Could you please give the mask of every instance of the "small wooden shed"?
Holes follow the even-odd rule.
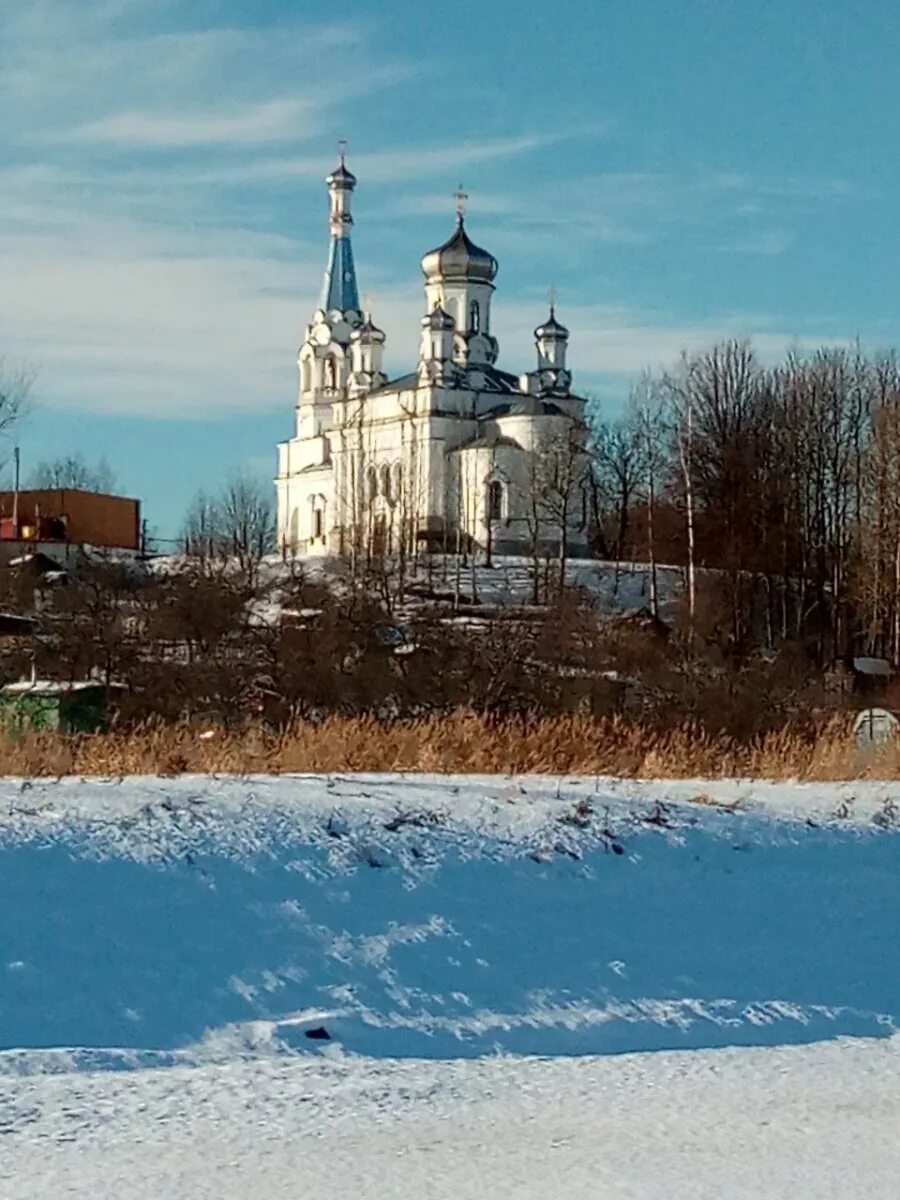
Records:
[[[9,731],[46,730],[65,733],[102,731],[109,726],[110,700],[119,689],[94,680],[70,681],[40,680],[28,680],[7,685],[0,690],[0,725]]]

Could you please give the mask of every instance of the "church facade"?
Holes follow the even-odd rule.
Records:
[[[351,202],[357,181],[342,159],[327,180],[330,202],[330,247],[322,295],[298,354],[300,382],[294,436],[278,446],[277,498],[279,547],[286,556],[427,550],[453,552],[478,546],[495,553],[527,553],[538,543],[548,550],[565,538],[568,553],[578,555],[586,550],[586,505],[580,476],[583,472],[584,401],[572,393],[566,358],[569,335],[551,307],[548,318],[535,330],[536,358],[533,370],[516,376],[498,367],[498,343],[492,332],[492,306],[499,263],[470,239],[460,207],[452,237],[422,258],[425,298],[418,362],[410,373],[390,381],[384,372],[385,335],[361,307],[351,244]]]

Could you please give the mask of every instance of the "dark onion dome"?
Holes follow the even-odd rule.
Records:
[[[421,320],[422,327],[427,330],[442,331],[453,331],[455,328],[455,322],[452,316],[445,311],[440,305],[436,305],[434,309]]]
[[[363,322],[351,332],[350,339],[353,342],[360,342],[364,344],[373,344],[384,343],[386,339],[386,334],[372,323],[370,315],[366,314]]]
[[[455,233],[442,245],[423,256],[421,267],[428,283],[446,280],[458,280],[491,282],[497,276],[498,262],[490,253],[474,244],[466,233],[463,219],[460,215]]]
[[[535,338],[539,340],[546,339],[554,339],[564,340],[569,338],[569,330],[556,319],[555,312],[555,308],[551,306],[549,317],[547,321],[535,329],[534,334]]]
[[[343,159],[338,167],[327,177],[326,182],[329,187],[337,187],[352,190],[357,185],[357,178],[347,169]]]

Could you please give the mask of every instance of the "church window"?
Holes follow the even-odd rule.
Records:
[[[313,528],[312,535],[314,540],[321,540],[324,536],[324,511],[320,508],[315,508],[313,512]]]
[[[472,300],[469,307],[469,332],[475,334],[480,333],[480,306],[476,300]]]
[[[370,503],[374,501],[377,495],[378,489],[378,483],[377,474],[374,466],[370,466],[367,470],[367,491],[368,499]]]
[[[309,358],[304,358],[301,363],[301,388],[304,393],[311,390],[311,372]]]
[[[337,386],[337,375],[335,359],[329,355],[324,362],[324,386],[326,389],[335,390]]]
[[[387,502],[393,502],[390,468],[386,465],[382,467],[381,477],[382,485],[382,492]]]
[[[504,499],[504,490],[503,485],[500,481],[494,480],[488,485],[488,518],[492,521],[499,521],[503,519]]]
[[[402,498],[402,467],[400,463],[395,463],[393,470],[393,494],[395,501],[399,502]]]

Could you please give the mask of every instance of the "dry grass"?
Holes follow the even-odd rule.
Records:
[[[280,734],[255,729],[233,734],[187,726],[160,726],[136,731],[72,736],[33,732],[16,739],[0,737],[0,774],[22,776],[100,775],[109,777],[148,774],[424,771],[436,773],[483,773],[600,774],[647,778],[746,777],[812,780],[867,778],[900,779],[900,746],[889,745],[876,754],[860,755],[845,724],[838,721],[813,732],[783,730],[744,744],[687,725],[662,732],[617,719],[564,716],[528,721],[492,721],[467,712],[442,718],[384,723],[372,718],[331,717],[319,724],[302,723]]]

